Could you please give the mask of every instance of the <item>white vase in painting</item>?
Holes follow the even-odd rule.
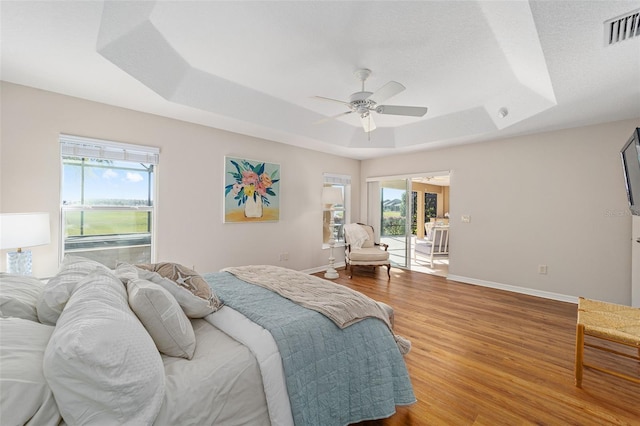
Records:
[[[245,203],[245,207],[244,211],[245,217],[250,218],[259,218],[263,216],[263,207],[262,198],[258,196],[254,201],[254,197],[248,197]]]

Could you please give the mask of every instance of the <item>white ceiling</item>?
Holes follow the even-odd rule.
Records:
[[[631,118],[640,117],[640,37],[605,47],[603,21],[639,8],[638,0],[630,1],[321,1],[161,1],[126,2],[80,1],[43,2],[3,0],[0,4],[2,49],[0,75],[2,80],[331,153],[361,159]],[[407,88],[384,104],[430,107],[424,118],[372,114],[378,128],[367,137],[355,113],[317,125],[316,121],[348,110],[342,105],[313,98],[315,94],[345,101],[362,87],[353,73],[361,67],[373,70],[365,89],[373,92],[392,79],[401,83]],[[504,119],[497,115],[502,107],[510,112]]]

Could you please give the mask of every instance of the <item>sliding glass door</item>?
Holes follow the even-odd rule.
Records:
[[[410,268],[411,227],[412,207],[410,180],[406,179],[393,179],[395,180],[368,181],[368,193],[369,197],[368,210],[370,221],[379,233],[379,241],[389,245],[390,258],[392,265],[404,268]]]

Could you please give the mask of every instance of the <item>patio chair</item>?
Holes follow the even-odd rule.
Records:
[[[375,235],[373,226],[359,223],[353,223],[344,226],[345,244],[345,270],[349,270],[349,278],[352,278],[354,266],[370,266],[374,268],[378,266],[386,266],[389,280],[390,278],[390,264],[388,248],[387,244],[375,242]]]

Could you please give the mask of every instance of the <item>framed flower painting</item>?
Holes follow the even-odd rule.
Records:
[[[279,185],[280,177],[280,166],[276,164],[251,160],[232,157],[225,157],[224,178],[224,223],[265,222],[274,222],[279,220],[280,189]]]

